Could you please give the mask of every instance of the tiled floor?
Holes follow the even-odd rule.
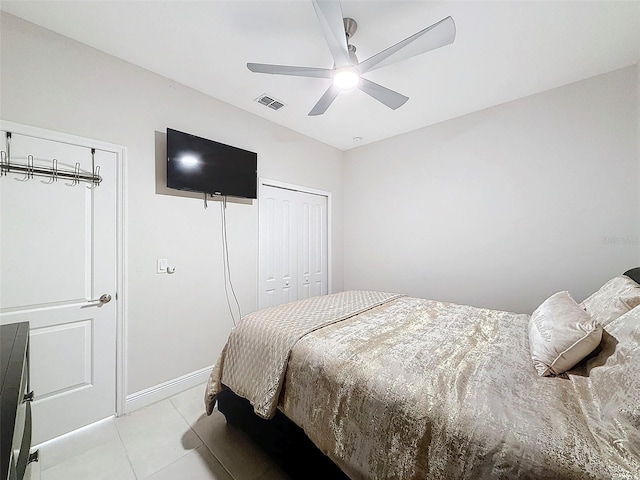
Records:
[[[33,480],[225,480],[289,480],[277,465],[240,432],[233,427],[227,425],[223,415],[216,410],[210,417],[205,415],[203,399],[205,386],[201,385],[177,395],[119,418],[107,420],[42,445],[40,449],[40,461],[31,465]]]

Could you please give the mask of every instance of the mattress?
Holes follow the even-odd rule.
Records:
[[[576,370],[557,377],[538,377],[530,359],[527,330],[530,316],[418,298],[386,294],[367,306],[360,305],[352,311],[295,336],[282,369],[275,405],[303,430],[316,445],[352,479],[481,479],[485,478],[524,479],[640,479],[639,388],[640,309],[635,309],[611,324],[600,348]],[[216,392],[227,386],[237,393],[243,389],[223,374],[229,367],[228,350],[212,373],[205,399],[209,409],[215,401]],[[251,340],[234,339],[240,353],[256,341],[266,347],[277,343],[278,327],[271,325],[271,335]],[[264,367],[255,363],[233,377],[260,378]],[[337,293],[317,300],[327,304],[345,302]],[[253,399],[254,408],[262,403]]]

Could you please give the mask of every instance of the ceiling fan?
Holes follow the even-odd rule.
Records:
[[[357,28],[357,23],[352,18],[344,18],[339,0],[312,0],[313,5],[326,41],[334,60],[334,68],[322,68],[252,63],[246,63],[251,72],[332,79],[332,83],[312,109],[308,115],[315,116],[323,114],[342,91],[357,88],[394,110],[401,107],[409,98],[361,76],[368,72],[452,43],[455,38],[456,30],[454,20],[449,16],[359,63],[355,54],[356,48],[348,43]]]

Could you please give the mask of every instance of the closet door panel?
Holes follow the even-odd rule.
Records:
[[[308,193],[298,192],[298,202],[300,213],[298,253],[299,265],[298,273],[299,297],[304,298],[327,294],[328,289],[327,260],[327,245],[328,241],[327,230],[327,197]]]
[[[0,217],[6,232],[0,236],[0,263],[4,280],[0,285],[0,295],[3,309],[29,307],[63,301],[79,301],[84,299],[90,287],[92,248],[91,212],[93,199],[90,191],[82,187],[76,188],[66,187],[63,180],[58,180],[57,185],[46,185],[46,179],[36,177],[24,182],[24,175],[7,175],[0,186]],[[50,167],[52,158],[60,158],[59,168],[73,169],[73,165],[63,164],[64,159],[73,158],[84,162],[81,167],[90,169],[91,161],[86,148],[60,144],[44,140],[14,135],[12,143],[12,160],[24,164],[33,159],[34,166]],[[57,280],[64,275],[64,281]]]
[[[296,242],[295,215],[295,203],[286,190],[263,186],[261,190],[260,203],[260,268],[259,303],[261,308],[297,300],[297,294],[295,278],[297,267],[297,259],[295,253]]]
[[[299,265],[298,278],[297,276],[298,288],[301,298],[310,298],[310,293],[309,282],[311,267],[311,246],[310,242],[311,238],[311,234],[310,227],[311,227],[310,212],[311,208],[309,203],[305,198],[305,194],[298,193],[298,199],[299,223],[298,227],[299,235],[298,251]]]

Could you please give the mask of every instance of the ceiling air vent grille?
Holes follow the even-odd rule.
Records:
[[[262,95],[256,99],[257,102],[270,108],[274,110],[278,110],[286,105],[282,102],[273,98],[273,97],[264,94]]]

